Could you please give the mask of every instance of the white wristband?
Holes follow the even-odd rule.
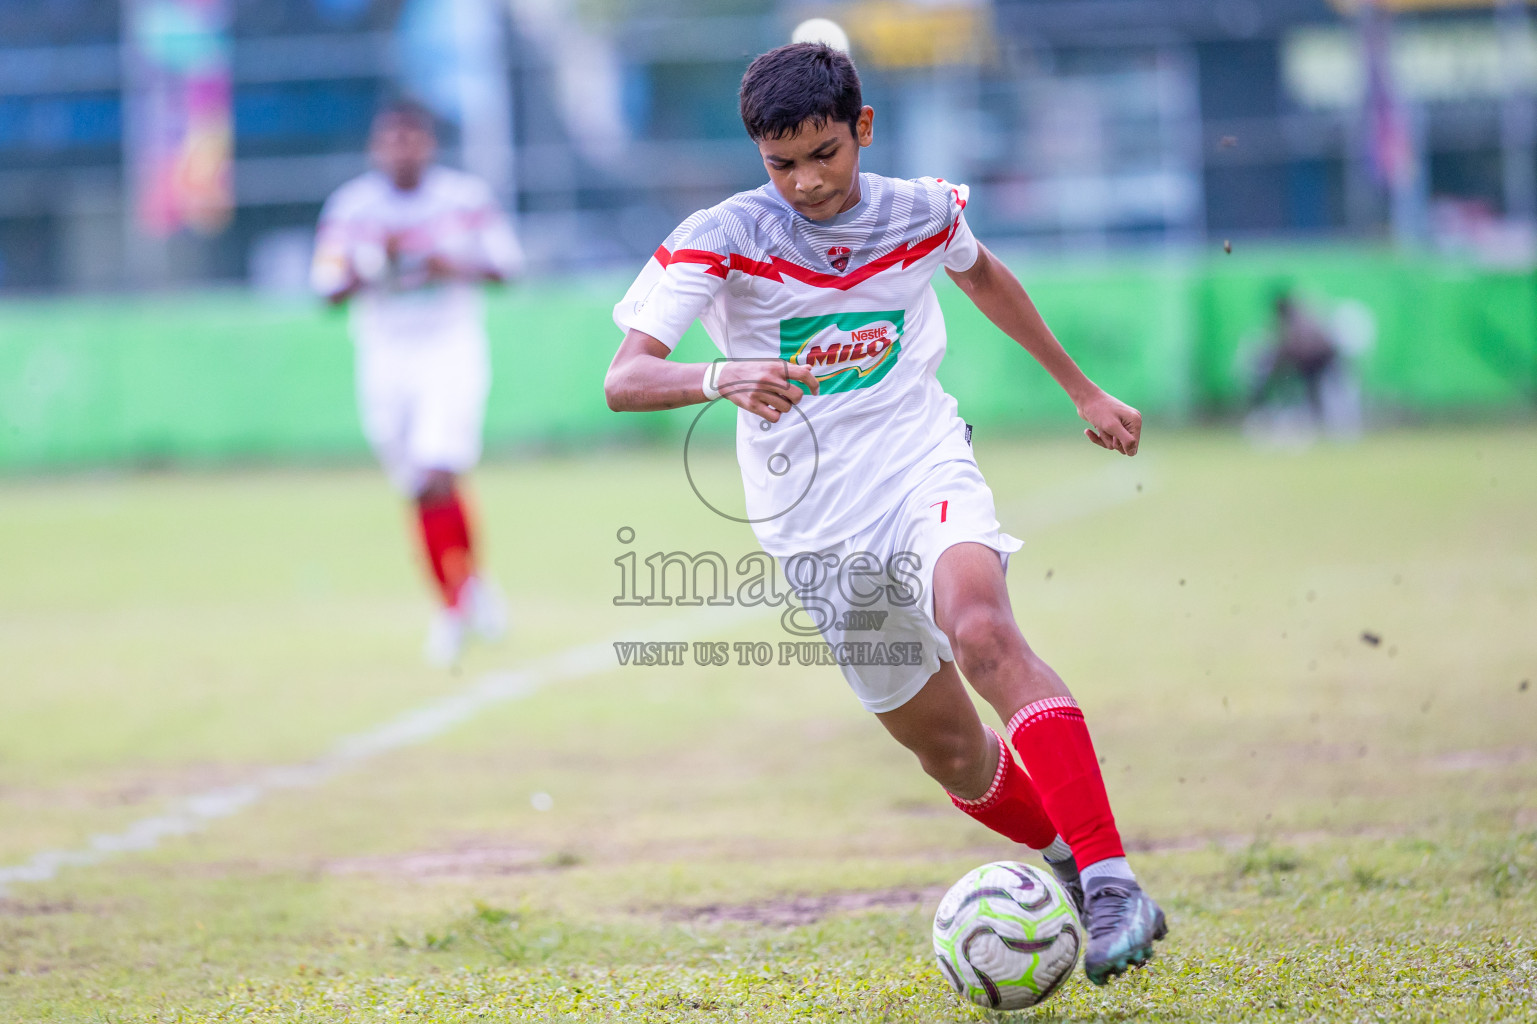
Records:
[[[701,389],[707,401],[713,401],[721,397],[721,393],[716,385],[721,361],[713,361],[707,365],[701,385]]]

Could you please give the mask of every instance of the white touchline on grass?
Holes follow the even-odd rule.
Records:
[[[328,753],[312,761],[269,769],[249,783],[206,791],[175,802],[164,813],[136,821],[120,833],[95,835],[85,847],[41,852],[22,864],[0,868],[0,896],[11,883],[50,881],[63,867],[93,865],[119,853],[153,850],[163,839],[199,831],[210,821],[232,815],[278,790],[317,786],[340,773],[386,753],[433,739],[490,707],[527,696],[553,683],[590,676],[615,667],[614,642],[634,639],[633,629],[607,641],[579,646],[541,658],[520,669],[489,672],[461,693],[415,708],[371,730],[340,738]],[[763,613],[769,609],[712,608],[651,626],[673,640],[713,635],[737,621]]]
[[[632,630],[623,635],[551,654],[519,669],[489,672],[461,693],[415,708],[373,729],[339,739],[326,754],[312,761],[269,769],[249,783],[206,791],[177,801],[163,813],[134,822],[121,832],[95,835],[83,848],[43,851],[24,863],[0,868],[0,897],[11,884],[52,880],[64,867],[93,865],[119,854],[152,850],[165,839],[200,831],[209,822],[233,815],[276,791],[316,786],[349,769],[387,753],[431,740],[494,706],[526,697],[551,684],[590,676],[615,668],[614,643],[635,638]],[[1135,488],[1149,476],[1141,466],[1119,465],[1069,481],[1013,505],[1006,512],[1004,529],[1020,536],[1099,512],[1135,498]],[[733,607],[704,608],[690,615],[648,627],[646,632],[676,640],[712,636],[733,624],[777,609]]]

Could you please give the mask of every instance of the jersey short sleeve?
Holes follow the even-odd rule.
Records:
[[[972,269],[980,255],[979,245],[966,220],[964,212],[969,200],[969,190],[966,185],[948,182],[941,179],[927,179],[939,186],[949,190],[953,227],[945,248],[944,266],[948,269],[959,273]]]
[[[711,230],[713,219],[708,211],[700,211],[679,226],[656,251],[614,310],[614,320],[621,330],[638,330],[655,338],[672,350],[689,327],[709,306],[726,280],[730,264],[730,249],[718,231]]]

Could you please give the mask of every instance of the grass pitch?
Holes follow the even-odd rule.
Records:
[[[1078,977],[1034,1016],[1047,1020],[1528,1020],[1537,993],[1537,430],[1400,433],[1294,454],[1256,451],[1224,435],[1155,436],[1136,461],[1116,460],[1086,444],[978,437],[978,453],[1007,527],[1028,541],[1010,569],[1017,614],[1029,638],[1074,686],[1090,718],[1135,867],[1169,913],[1173,930],[1153,967],[1097,990]],[[1016,851],[959,814],[853,700],[834,669],[614,667],[494,706],[426,743],[386,754],[320,785],[278,791],[197,833],[11,889],[0,900],[0,1021],[965,1021],[983,1016],[956,1003],[928,961],[928,919],[941,891],[968,868]],[[428,608],[400,509],[370,470],[76,478],[0,484],[0,867],[123,831],[179,799],[311,760],[345,737],[466,689],[490,673],[629,631],[649,639],[785,640],[773,615],[613,606],[625,551],[755,551],[749,534],[694,501],[675,452],[491,466],[477,478],[489,559],[511,593],[518,630],[503,646],[475,651],[457,676],[421,668],[417,651]],[[724,488],[735,470],[723,452],[693,468]]]

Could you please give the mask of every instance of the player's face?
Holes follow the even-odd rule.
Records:
[[[375,124],[370,141],[370,154],[376,166],[401,190],[414,189],[420,182],[426,169],[435,156],[436,144],[434,134],[412,119],[405,117],[385,115]]]
[[[811,122],[804,123],[795,134],[782,139],[763,139],[757,144],[771,180],[783,198],[797,211],[812,220],[826,220],[859,203],[859,150],[870,145],[873,137],[873,108],[865,106],[854,130],[846,123],[828,123],[818,128]]]

